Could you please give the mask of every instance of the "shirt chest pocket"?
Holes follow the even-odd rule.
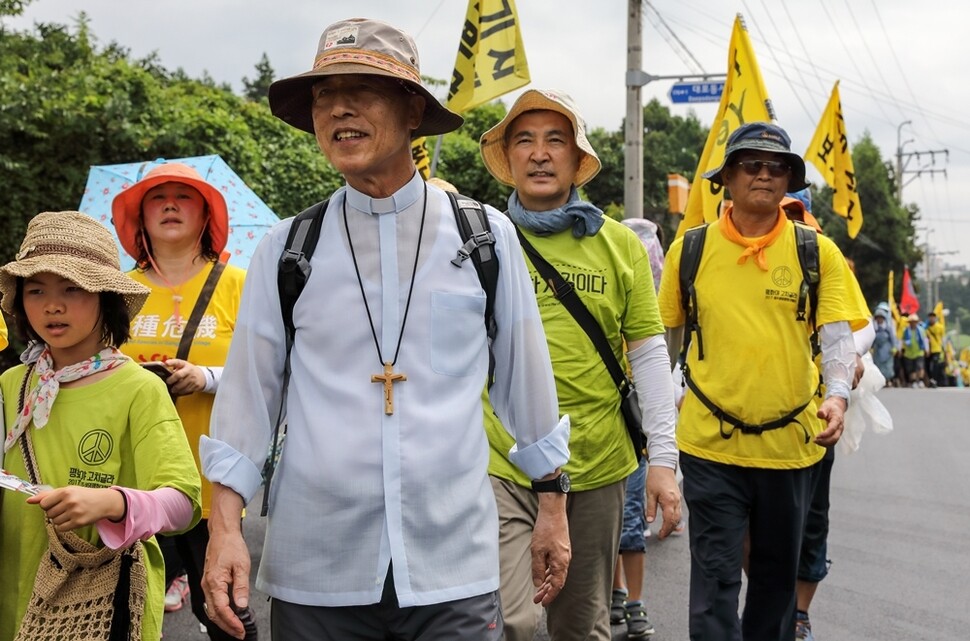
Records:
[[[486,346],[484,320],[484,313],[486,300],[484,294],[474,295],[435,291],[432,296],[431,345],[431,363],[433,371],[439,374],[450,376],[467,376],[473,374]]]

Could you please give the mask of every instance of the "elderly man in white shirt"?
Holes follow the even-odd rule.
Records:
[[[455,130],[462,119],[441,106],[421,84],[414,40],[390,25],[356,18],[331,25],[322,36],[313,71],[273,83],[269,102],[276,116],[316,136],[321,149],[348,182],[329,201],[307,284],[293,310],[295,333],[285,411],[288,418],[286,441],[271,488],[269,520],[256,586],[273,598],[272,636],[290,641],[328,639],[500,639],[503,630],[497,592],[499,581],[496,507],[487,474],[488,453],[480,396],[490,366],[484,318],[486,295],[474,267],[457,269],[451,262],[462,242],[447,194],[423,182],[410,157],[410,138]],[[281,221],[261,242],[250,265],[236,329],[213,414],[211,436],[201,444],[203,470],[215,486],[204,584],[210,618],[240,639],[245,631],[236,613],[247,605],[250,556],[241,535],[240,513],[261,487],[261,470],[284,395],[281,378],[286,353],[276,268],[292,221]],[[493,208],[487,208],[500,267],[494,302],[495,318],[493,406],[515,439],[511,460],[534,480],[553,479],[568,459],[569,419],[560,417],[547,346],[528,274],[511,224]],[[533,541],[535,600],[548,605],[563,587],[570,555],[564,496],[544,494]],[[392,404],[374,375],[395,375]]]

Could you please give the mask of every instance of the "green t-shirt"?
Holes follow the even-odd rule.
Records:
[[[553,366],[560,412],[570,416],[570,460],[564,469],[569,473],[574,491],[592,490],[622,480],[636,468],[636,459],[620,410],[618,391],[601,357],[584,331],[543,281],[526,254]],[[624,339],[635,341],[663,333],[648,255],[636,234],[620,223],[606,217],[600,231],[592,237],[575,238],[570,230],[547,236],[538,236],[522,230],[531,244],[576,290],[580,298],[604,331],[618,360],[624,363]],[[508,454],[515,442],[485,402],[485,425],[490,445],[489,473],[525,486],[531,481],[509,461]]]
[[[88,385],[60,390],[51,410],[49,422],[43,429],[29,428],[41,481],[57,488],[71,484],[92,487],[120,486],[143,490],[173,486],[191,499],[194,511],[192,527],[200,520],[200,478],[180,421],[163,383],[157,376],[129,362],[102,379]],[[0,504],[0,583],[5,591],[0,603],[0,641],[10,641],[16,634],[32,590],[37,569],[48,543],[42,509],[25,503],[26,496],[5,491]],[[160,638],[164,600],[164,561],[154,537],[144,542],[148,584],[142,639]],[[25,369],[21,364],[0,375],[0,388],[3,394],[5,426],[12,426],[17,413],[17,401]],[[27,480],[28,476],[18,444],[4,454],[4,469]],[[95,525],[74,531],[92,544],[101,543]]]

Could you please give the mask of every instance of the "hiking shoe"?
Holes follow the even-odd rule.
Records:
[[[647,616],[646,610],[642,603],[636,601],[627,603],[625,614],[627,625],[627,639],[638,639],[646,637],[655,633],[655,628]]]
[[[610,611],[610,622],[615,625],[623,623],[626,618],[626,613],[625,609],[627,592],[614,589],[612,592],[611,606]]]
[[[189,589],[187,576],[183,574],[175,578],[166,593],[164,601],[164,612],[173,612],[179,610],[183,607],[183,602],[189,597]]]
[[[798,612],[796,614],[795,629],[795,639],[797,640],[814,641],[814,636],[812,632],[810,620],[807,614],[808,613]]]

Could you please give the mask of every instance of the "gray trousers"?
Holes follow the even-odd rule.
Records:
[[[272,638],[288,641],[463,641],[467,640],[498,641],[502,639],[503,627],[497,592],[444,603],[402,608],[398,605],[393,584],[393,575],[389,570],[380,603],[361,606],[327,607],[296,604],[274,599],[271,605],[271,620]]]

